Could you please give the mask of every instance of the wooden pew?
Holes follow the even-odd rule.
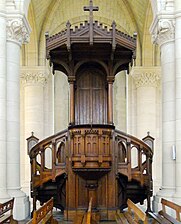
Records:
[[[77,214],[75,218],[73,223],[76,224],[90,224],[92,223],[92,219],[91,215],[92,216],[91,212],[92,210],[92,197],[89,202],[89,204],[87,212],[79,214]]]
[[[128,211],[122,213],[116,214],[116,219],[117,223],[122,224],[138,224],[140,220],[144,224],[148,224],[148,222],[147,215],[135,204],[129,199],[127,201],[128,209]]]
[[[162,206],[162,210],[158,212],[158,214],[156,213],[148,212],[149,216],[153,218],[153,222],[151,223],[155,224],[153,223],[175,224],[181,224],[181,216],[180,218],[181,210],[181,206],[178,205],[172,202],[162,198],[161,201]],[[169,215],[166,211],[166,207],[167,207],[174,210],[176,214],[176,219]]]
[[[90,200],[88,209],[86,217],[86,224],[91,224],[91,217],[92,203],[92,197]]]
[[[8,222],[12,224],[15,223],[13,224],[19,223],[13,219],[13,210],[14,202],[14,198],[4,203],[0,204],[0,223],[6,223]]]
[[[33,218],[28,222],[26,223],[29,224],[33,224],[46,223],[57,224],[58,222],[57,220],[53,219],[53,198],[52,198],[48,201],[42,206],[37,210],[33,212]]]

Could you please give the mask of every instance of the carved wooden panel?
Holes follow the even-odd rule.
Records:
[[[107,123],[107,99],[106,82],[105,75],[97,69],[89,68],[91,69],[81,71],[78,75],[77,78],[77,85],[75,93],[75,123],[78,124],[103,124]]]

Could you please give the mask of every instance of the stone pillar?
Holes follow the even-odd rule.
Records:
[[[44,109],[45,111],[44,104],[45,106],[44,97],[44,87],[47,81],[48,73],[46,66],[38,66],[34,67],[22,67],[21,70],[21,84],[23,85],[24,91],[24,147],[21,154],[23,159],[22,162],[22,168],[23,166],[22,173],[22,180],[23,186],[22,186],[26,193],[29,194],[30,190],[30,163],[29,156],[27,152],[27,147],[26,138],[28,138],[31,134],[31,132],[34,132],[35,136],[36,136],[40,139],[44,139],[44,125],[45,121],[44,116]]]
[[[181,204],[181,180],[180,176],[181,166],[181,3],[179,0],[175,0],[175,23],[175,57],[176,67],[175,65],[176,71],[175,70],[176,76],[176,171],[175,169],[176,175],[176,191],[174,197],[174,201],[175,201],[180,204]]]
[[[10,197],[7,193],[6,188],[6,178],[7,174],[6,163],[6,16],[5,12],[6,8],[5,9],[6,4],[6,0],[0,0],[0,50],[0,100],[0,202],[2,202]]]
[[[137,92],[137,98],[136,96],[137,102],[137,135],[139,138],[143,138],[143,136],[149,131],[153,137],[154,136],[156,135],[156,112],[157,88],[159,87],[160,81],[160,67],[133,67],[132,71],[131,72],[132,77],[133,77]]]
[[[161,58],[162,80],[162,186],[161,190],[157,193],[157,197],[155,197],[154,205],[155,210],[159,209],[158,208],[158,203],[160,202],[160,198],[163,197],[171,199],[174,193],[175,189],[175,162],[172,158],[172,149],[175,144],[175,83],[175,57],[174,34],[174,18],[170,14],[166,14],[161,16],[156,17],[152,25],[151,30],[152,36],[154,41],[160,45],[161,53]]]
[[[155,143],[155,147],[153,163],[153,175],[154,191],[159,189],[161,182],[161,169],[156,166],[161,163],[161,157],[159,136],[157,133],[160,123],[158,118],[159,116],[160,106],[158,101],[160,89],[160,79],[161,67],[133,67],[131,74],[133,78],[136,88],[136,109],[137,107],[136,114],[137,119],[136,130],[137,128],[136,134],[141,140],[145,134],[149,131],[154,138],[156,139]]]
[[[11,197],[15,197],[14,216],[15,220],[22,220],[29,216],[29,202],[28,198],[25,193],[21,191],[20,182],[20,49],[23,42],[26,41],[30,31],[28,24],[24,17],[20,15],[13,16],[8,15],[7,22],[7,188],[8,192]]]

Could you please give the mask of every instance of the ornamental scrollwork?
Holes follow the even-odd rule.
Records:
[[[139,68],[134,68],[131,73],[132,78],[133,77],[135,84],[136,88],[147,86],[154,87],[158,87],[160,84],[160,77],[161,71],[160,67],[156,68],[138,67]]]
[[[172,41],[175,39],[175,20],[173,19],[159,19],[156,24],[152,27],[152,31],[151,29],[153,43],[159,44],[160,46],[167,42]]]
[[[47,71],[44,69],[35,68],[33,69],[28,69],[28,67],[26,71],[26,69],[22,69],[21,72],[21,83],[25,85],[33,85],[38,84],[45,85],[47,83],[48,79],[48,71]]]
[[[8,18],[7,21],[7,39],[8,41],[12,41],[17,43],[21,46],[24,43],[28,43],[29,41],[29,37],[30,29],[28,25],[26,23],[23,18]]]

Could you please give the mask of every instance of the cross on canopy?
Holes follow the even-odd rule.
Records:
[[[89,14],[90,17],[90,20],[93,19],[93,11],[98,11],[99,9],[99,7],[97,6],[93,6],[93,0],[90,0],[90,2],[89,6],[84,6],[84,11],[89,11],[90,12],[90,16]]]
[[[93,0],[90,0],[89,5],[90,6],[84,6],[84,11],[89,11],[89,22],[90,36],[90,45],[94,44],[93,43],[93,11],[98,11],[99,9],[99,7],[97,6],[93,6]]]

